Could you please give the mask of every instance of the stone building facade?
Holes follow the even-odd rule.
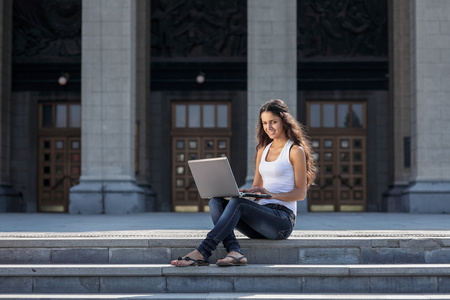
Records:
[[[450,213],[450,155],[447,150],[449,141],[450,77],[450,2],[445,0],[354,1],[256,0],[239,1],[148,0],[3,0],[0,5],[0,212],[66,212],[74,214],[119,214],[149,211],[207,211],[207,201],[199,198],[186,164],[187,160],[228,155],[238,186],[250,185],[254,174],[255,130],[260,106],[269,99],[283,99],[308,132],[319,168],[318,180],[299,207],[300,211],[378,211],[424,213]]]

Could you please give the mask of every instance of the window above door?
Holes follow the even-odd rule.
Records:
[[[54,129],[81,128],[81,105],[78,103],[41,103],[40,108],[39,129]]]
[[[228,130],[231,128],[230,121],[230,104],[221,102],[215,103],[194,103],[178,102],[173,104],[174,108],[173,111],[172,128],[177,130],[188,129],[224,129]]]
[[[307,117],[307,124],[312,129],[366,129],[366,104],[363,102],[309,102],[307,105],[308,112]]]

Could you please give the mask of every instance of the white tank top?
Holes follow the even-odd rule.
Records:
[[[290,150],[294,141],[288,140],[276,160],[270,162],[266,161],[267,155],[272,143],[268,144],[265,148],[263,152],[259,166],[259,171],[262,177],[264,188],[273,193],[283,193],[292,191],[295,187],[295,182],[294,169],[289,159]],[[297,213],[297,201],[283,201],[275,199],[261,199],[258,203],[262,205],[269,204],[279,204],[291,209],[296,216]]]

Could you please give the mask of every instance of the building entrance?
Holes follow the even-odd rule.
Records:
[[[187,212],[208,211],[208,200],[200,198],[192,176],[187,163],[188,160],[226,156],[230,158],[231,150],[230,143],[231,137],[230,114],[230,104],[226,102],[203,103],[191,103],[177,102],[172,104],[172,207],[173,210],[179,212]]]
[[[309,102],[307,106],[307,123],[310,128],[310,135],[312,146],[315,152],[315,157],[318,167],[318,174],[315,185],[311,187],[308,196],[308,207],[310,211],[365,211],[367,206],[366,147],[366,104],[362,102]]]
[[[78,183],[81,171],[81,117],[80,104],[74,103],[41,103],[39,107],[38,168],[38,210],[41,212],[67,212],[68,210],[70,188]]]

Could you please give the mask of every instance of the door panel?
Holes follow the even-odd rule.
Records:
[[[68,212],[69,198],[70,188],[78,183],[81,171],[81,111],[79,103],[59,102],[43,102],[39,104],[38,157],[38,210],[41,212]]]
[[[73,138],[63,137],[39,137],[39,171],[38,176],[39,180],[38,189],[39,211],[44,212],[67,212],[68,210],[70,188],[74,185],[78,184],[78,180],[80,176],[81,157],[80,137]]]
[[[223,156],[230,157],[229,147],[230,137],[213,137],[207,136],[205,137],[173,137],[173,144],[174,146],[172,160],[173,170],[172,174],[173,182],[172,186],[173,196],[173,210],[180,212],[185,212],[208,211],[208,200],[200,198],[194,181],[187,162],[189,160],[218,157]]]
[[[177,102],[172,105],[172,114],[173,118],[172,125],[172,210],[179,212],[186,212],[209,211],[208,199],[201,199],[186,161],[191,160],[224,156],[230,158],[231,150],[230,144],[231,138],[229,114],[230,112],[230,103],[222,102]]]
[[[365,103],[325,102],[310,102],[308,106],[308,123],[311,129],[309,134],[318,168],[318,172],[315,185],[310,188],[308,195],[308,205],[310,211],[365,211],[367,199],[366,154]]]

